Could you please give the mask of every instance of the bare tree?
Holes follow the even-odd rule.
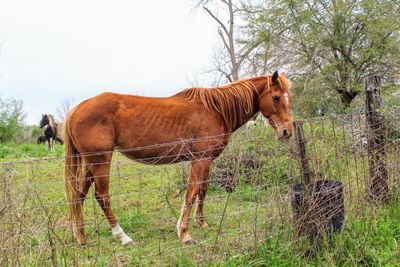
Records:
[[[240,14],[243,10],[235,4],[233,0],[201,0],[196,4],[196,9],[202,7],[218,25],[218,34],[223,45],[222,49],[215,49],[213,57],[213,63],[214,67],[210,72],[216,72],[219,74],[218,83],[223,78],[230,82],[240,79],[243,67],[252,51],[260,45],[260,41],[250,43],[246,42],[241,42],[239,38],[236,37],[238,25],[235,24],[237,18],[239,21]],[[228,20],[225,24],[224,20]]]
[[[61,124],[63,124],[69,112],[72,108],[74,104],[75,100],[73,98],[67,97],[69,98],[65,98],[58,106],[56,110],[57,119],[58,119]]]

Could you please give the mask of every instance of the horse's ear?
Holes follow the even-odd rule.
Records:
[[[272,76],[272,82],[273,84],[277,82],[279,76],[278,71],[275,71]]]

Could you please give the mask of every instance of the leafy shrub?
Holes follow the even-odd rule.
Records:
[[[21,131],[24,123],[25,115],[23,109],[23,102],[11,99],[5,99],[0,97],[0,143],[3,143],[12,141],[16,141],[15,138],[17,134]]]

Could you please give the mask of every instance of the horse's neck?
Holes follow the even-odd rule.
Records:
[[[258,107],[258,103],[254,103],[256,104],[255,107],[256,107],[254,111],[254,112],[249,113],[248,116],[246,116],[245,120],[241,122],[237,122],[239,123],[234,127],[233,132],[237,130],[239,128],[245,124],[256,115],[259,111]]]
[[[253,101],[255,101],[254,104],[254,108],[253,112],[249,113],[245,119],[245,120],[238,124],[233,130],[234,131],[236,130],[245,124],[251,119],[256,116],[259,112],[259,96],[264,92],[266,85],[267,82],[269,81],[268,78],[264,77],[265,76],[261,76],[255,78],[251,81],[254,85],[258,93],[258,94]]]
[[[44,126],[43,129],[45,132],[49,130],[52,130],[53,126],[50,124],[48,124]]]
[[[257,95],[255,95],[253,101],[254,101],[253,106],[254,107],[253,111],[248,113],[246,116],[242,121],[238,119],[237,122],[237,124],[232,130],[233,133],[235,131],[245,124],[254,117],[255,117],[255,115],[259,113],[259,96]]]
[[[49,132],[53,133],[51,134],[56,133],[57,129],[56,131],[56,124],[52,122],[52,121],[50,118],[48,122],[43,128],[45,132],[49,130],[51,131]]]

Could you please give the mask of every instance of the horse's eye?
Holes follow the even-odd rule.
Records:
[[[277,103],[279,102],[280,97],[278,96],[272,96],[273,101]]]

